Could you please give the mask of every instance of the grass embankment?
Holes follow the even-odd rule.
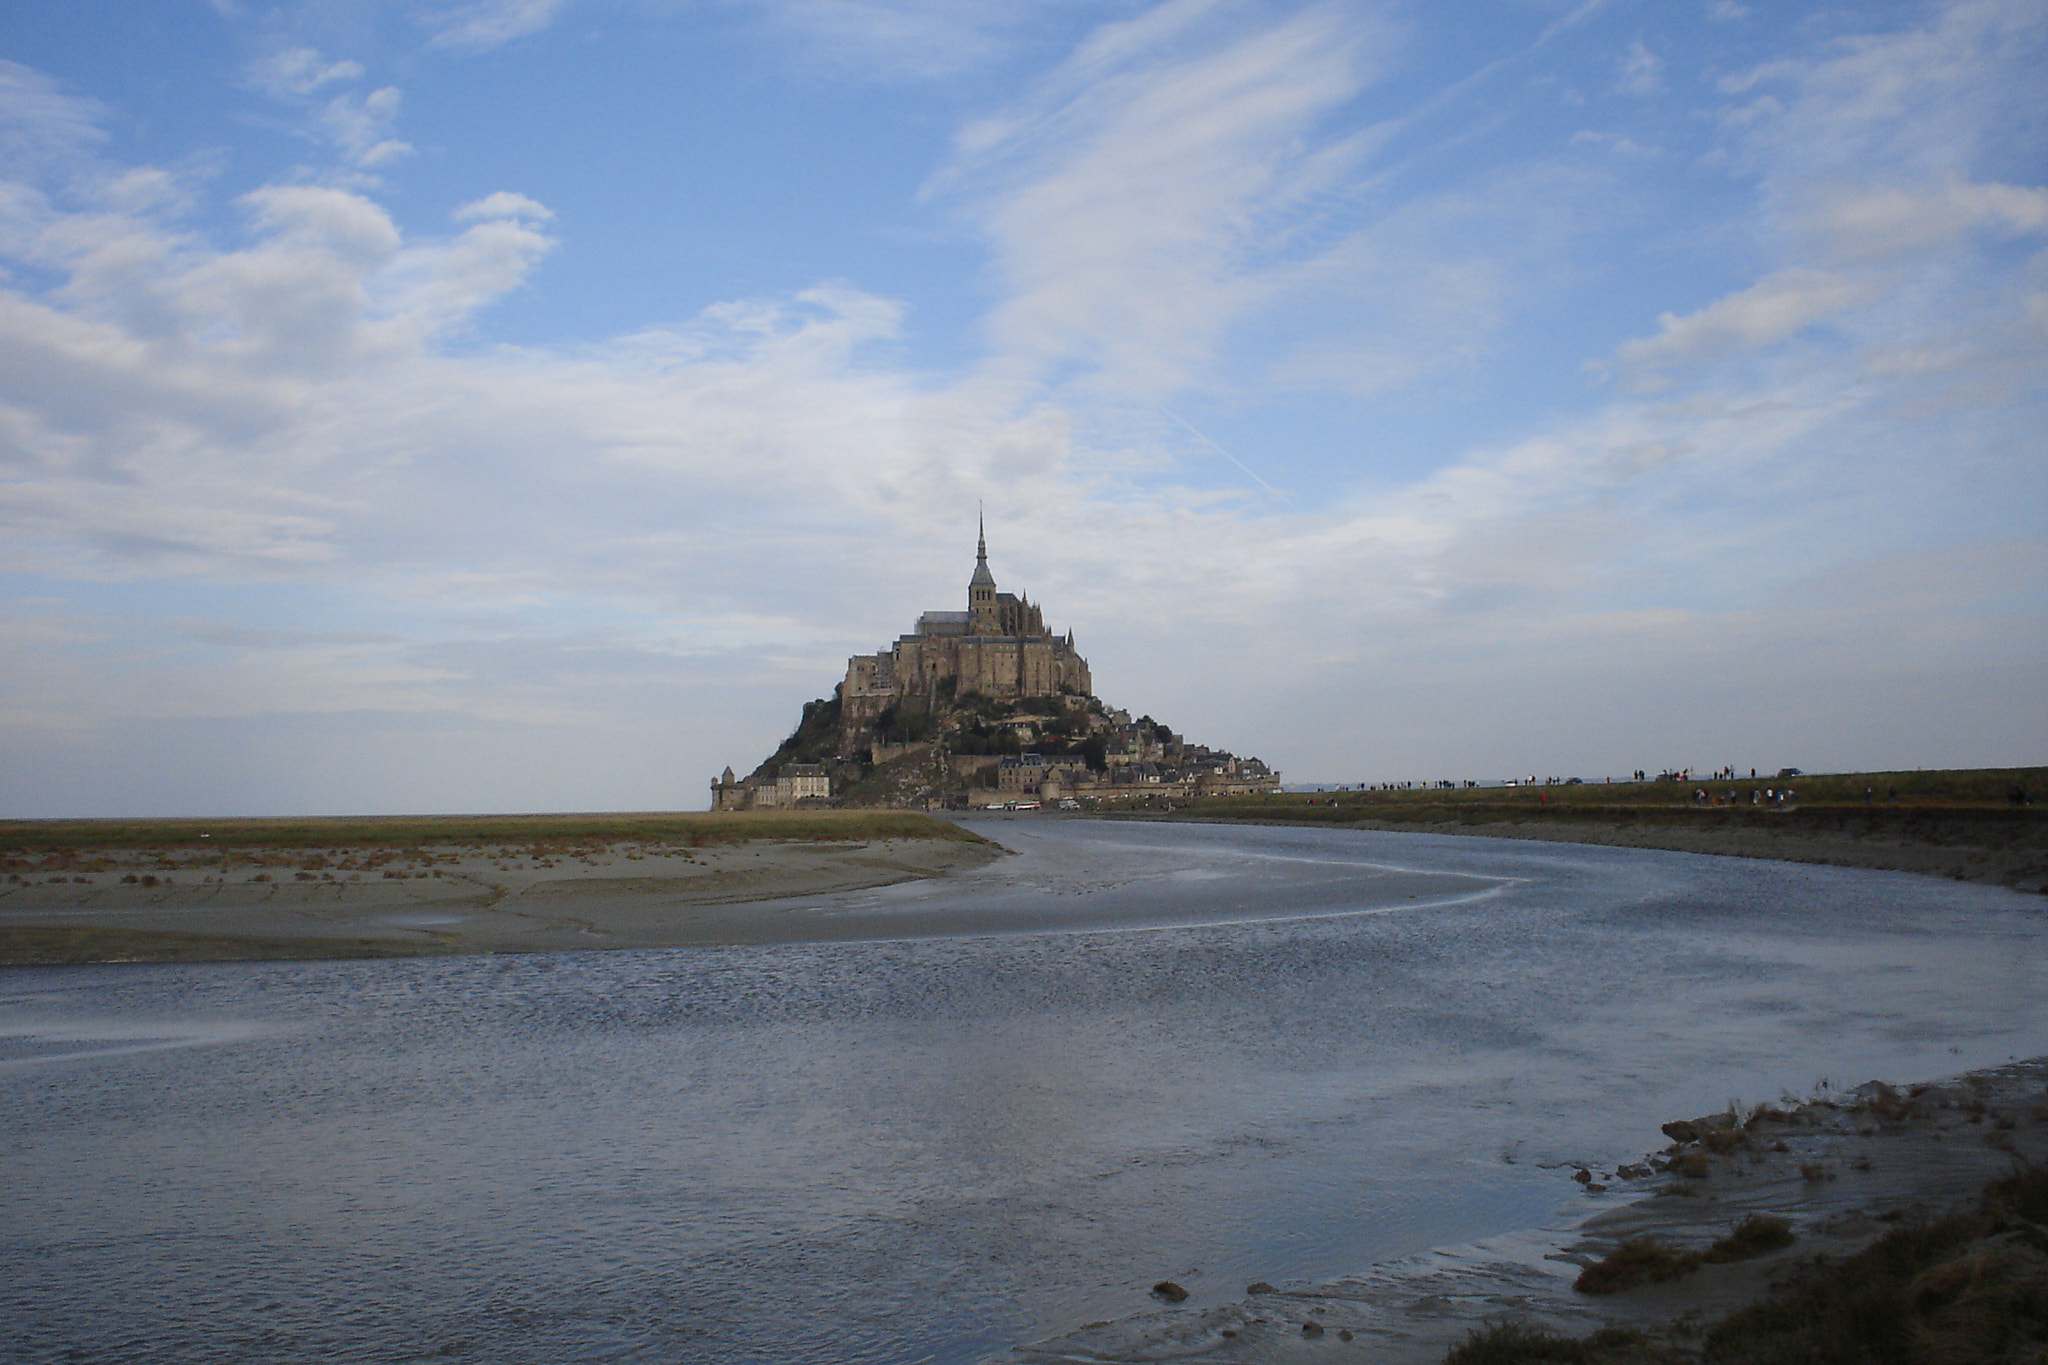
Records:
[[[2024,768],[1833,774],[1774,778],[1560,784],[1514,787],[1359,790],[1205,798],[1188,809],[1223,818],[1282,818],[1303,823],[1342,823],[1363,818],[1406,823],[1640,819],[1694,822],[1699,817],[1777,819],[1803,811],[1886,817],[1990,813],[2020,821],[2042,817],[2040,806],[2015,806],[2012,794],[2023,790],[2037,799],[2048,794],[2048,768]],[[1751,800],[1751,794],[1790,791],[1789,801]]]
[[[1974,1209],[1948,1217],[1904,1223],[1852,1257],[1810,1265],[1794,1283],[1706,1328],[1650,1334],[1626,1329],[1608,1329],[1583,1337],[1568,1337],[1509,1323],[1481,1331],[1445,1356],[1445,1365],[1899,1365],[2048,1360],[2048,1168],[2029,1168],[1990,1184]]]
[[[1896,869],[2037,890],[2048,886],[2048,806],[2015,803],[2015,794],[2048,795],[2048,768],[2025,768],[1836,774],[1773,778],[1561,784],[1502,788],[1359,790],[1206,798],[1179,804],[1168,818],[1314,825],[1566,840]],[[1164,807],[1136,806],[1130,814],[1164,816]]]
[[[186,849],[416,848],[434,846],[588,846],[629,842],[698,847],[753,841],[843,842],[917,838],[981,842],[981,837],[954,824],[911,811],[803,811],[435,816],[46,820],[0,821],[0,858],[95,850]]]

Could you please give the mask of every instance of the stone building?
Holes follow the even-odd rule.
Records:
[[[750,810],[813,804],[964,807],[997,795],[1010,802],[1066,800],[1070,806],[1275,791],[1280,775],[1258,760],[1191,744],[1151,718],[1109,708],[1093,695],[1089,664],[1076,651],[1074,635],[1048,632],[1040,608],[1021,595],[1000,592],[988,565],[985,526],[981,526],[964,609],[922,612],[914,630],[876,654],[852,656],[834,697],[807,703],[796,731],[748,778],[736,779],[730,766],[712,785],[713,810]]]
[[[851,657],[840,689],[842,749],[851,749],[885,711],[903,702],[928,709],[934,701],[977,693],[1002,701],[1064,694],[1087,697],[1093,690],[1088,664],[1077,653],[1071,631],[1063,636],[1047,632],[1040,608],[1019,595],[999,591],[988,565],[984,525],[978,528],[977,561],[968,585],[966,611],[935,610],[922,613],[913,632],[899,637],[885,652]]]
[[[809,798],[822,805],[831,795],[830,776],[823,764],[790,763],[771,781],[747,783],[736,780],[730,765],[725,769],[720,779],[712,784],[712,810],[744,810],[794,806]]]

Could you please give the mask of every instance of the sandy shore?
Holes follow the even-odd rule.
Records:
[[[1640,1331],[1665,1348],[1697,1349],[1696,1330],[1798,1278],[1816,1263],[1853,1254],[1902,1221],[1959,1210],[2019,1162],[2048,1163],[2048,1057],[1898,1090],[1877,1082],[1744,1118],[1731,1114],[1688,1121],[1698,1135],[1621,1169],[1560,1169],[1560,1188],[1581,1187],[1584,1210],[1554,1224],[1429,1253],[1324,1283],[1250,1286],[1242,1301],[1198,1310],[1165,1307],[1124,1322],[1097,1324],[1017,1350],[1012,1358],[1023,1365],[1065,1365],[1127,1359],[1217,1362],[1371,1362],[1375,1365],[1433,1365],[1476,1330],[1504,1321],[1578,1337],[1608,1326]],[[1678,1250],[1703,1250],[1752,1212],[1784,1218],[1797,1240],[1781,1250],[1727,1264],[1708,1264],[1678,1279],[1596,1296],[1573,1289],[1580,1272],[1632,1238],[1653,1237]]]
[[[901,838],[852,842],[755,840],[696,848],[621,840],[598,850],[539,852],[514,845],[398,848],[235,849],[232,859],[190,848],[96,850],[90,865],[13,874],[0,884],[0,964],[374,956],[725,944],[844,937],[855,931],[814,907],[755,904],[876,887],[980,866],[1004,853],[998,846],[975,840]]]

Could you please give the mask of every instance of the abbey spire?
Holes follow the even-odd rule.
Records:
[[[972,636],[992,636],[1002,634],[995,581],[987,563],[985,517],[978,513],[977,563],[969,584],[967,633]]]

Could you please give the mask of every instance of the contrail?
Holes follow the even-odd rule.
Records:
[[[1161,407],[1160,411],[1181,425],[1199,440],[1231,463],[1255,482],[1270,495],[1285,499],[1291,496],[1273,487],[1236,457],[1172,410]]]

